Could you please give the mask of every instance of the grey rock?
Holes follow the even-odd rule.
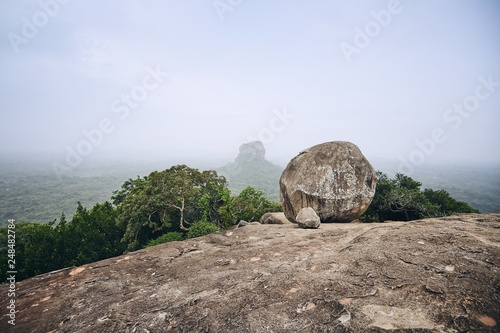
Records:
[[[240,220],[237,226],[238,227],[243,227],[249,225],[250,223],[244,220]]]
[[[249,222],[244,220],[240,220],[238,224],[237,223],[237,228],[238,228],[250,225],[260,225],[260,222],[256,221]]]
[[[268,212],[270,213],[265,213],[260,219],[260,223],[265,224],[288,224],[292,223],[292,222],[288,220],[283,212]]]
[[[266,152],[264,145],[261,141],[251,141],[253,142],[244,143],[240,145],[239,150],[239,155],[237,156],[236,161],[242,161],[246,162],[256,160],[265,160],[265,156]]]
[[[319,228],[320,224],[321,224],[319,216],[316,213],[313,208],[309,207],[305,207],[300,210],[296,217],[296,221],[301,228],[315,228],[315,229]]]
[[[295,218],[300,210],[305,207],[312,207],[320,218],[321,222],[349,222],[358,218],[369,206],[375,193],[376,181],[376,174],[374,169],[355,144],[343,141],[322,143],[307,149],[291,160],[283,172],[280,179],[280,194],[285,216],[292,222],[296,222]]]

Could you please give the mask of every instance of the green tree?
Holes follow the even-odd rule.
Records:
[[[142,246],[159,234],[168,231],[188,231],[190,224],[203,218],[222,223],[222,217],[218,210],[224,203],[224,190],[227,186],[225,178],[219,177],[215,171],[201,171],[184,165],[177,165],[161,172],[155,171],[146,177],[134,181],[130,181],[122,186],[122,191],[116,193],[113,199],[118,205],[119,214],[117,223],[125,229],[123,240],[127,245],[127,250],[134,250]]]
[[[0,255],[1,259],[0,268],[0,280],[5,282],[6,273],[9,269],[7,259],[15,260],[14,264],[17,272],[16,278],[20,280],[60,268],[55,260],[57,254],[54,248],[57,237],[52,226],[47,224],[23,222],[16,224],[15,230],[15,255],[11,258],[8,257],[7,227],[0,227]]]
[[[258,220],[264,213],[271,212],[278,212],[283,210],[280,203],[273,202],[267,199],[265,193],[250,186],[248,186],[235,197],[231,201],[228,208],[227,207],[229,218],[231,219],[236,223],[241,220],[250,221]]]
[[[377,172],[377,186],[373,201],[362,217],[363,220],[370,221],[400,220],[405,221],[413,220],[436,215],[437,211],[435,206],[426,198],[420,190],[421,183],[403,174],[398,173],[391,179],[385,173]]]
[[[407,221],[419,219],[436,215],[436,209],[419,190],[412,190],[405,187],[394,187],[381,201],[381,205],[379,206],[380,214],[383,220],[398,220]]]
[[[362,217],[366,221],[373,221],[398,220],[407,221],[429,217],[446,216],[455,213],[478,213],[478,211],[471,207],[467,203],[454,200],[447,191],[441,190],[436,191],[428,189],[421,191],[421,183],[414,180],[410,177],[400,173],[396,174],[394,178],[389,178],[385,173],[377,172],[377,185],[375,195],[371,204]]]
[[[113,191],[112,202],[115,206],[117,206],[121,204],[125,198],[130,192],[141,184],[142,180],[138,177],[137,179],[129,179],[125,181],[122,185],[120,190]]]
[[[155,239],[148,242],[146,246],[147,247],[149,247],[157,245],[164,243],[175,241],[180,241],[184,240],[184,234],[180,232],[168,232],[163,235]]]
[[[201,213],[201,220],[210,221],[214,223],[219,227],[226,228],[229,224],[220,210],[220,207],[228,204],[231,199],[230,193],[227,187],[227,183],[224,177],[219,177],[215,171],[203,171],[201,178],[205,180],[203,188],[203,193],[198,200],[198,208]]]
[[[121,241],[123,234],[123,229],[116,225],[116,221],[118,212],[109,201],[101,204],[96,204],[92,209],[88,210],[79,203],[77,207],[76,212],[71,221],[67,222],[63,214],[59,223],[55,229],[57,236],[56,246],[58,251],[58,261],[60,267],[64,267],[89,263],[122,254],[125,248]]]
[[[424,196],[433,204],[437,206],[439,211],[441,215],[446,216],[456,213],[479,213],[479,210],[472,208],[468,203],[456,200],[457,199],[452,198],[448,192],[444,190],[439,190],[425,189],[423,192]]]
[[[384,221],[383,212],[381,208],[383,205],[384,198],[389,194],[393,187],[393,181],[384,173],[378,171],[376,172],[377,178],[376,191],[374,195],[373,199],[369,207],[361,217],[362,220],[367,221]]]
[[[218,231],[219,229],[217,225],[213,223],[203,220],[202,220],[193,224],[190,229],[187,233],[187,238],[193,238],[202,236]]]

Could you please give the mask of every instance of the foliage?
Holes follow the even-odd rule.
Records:
[[[279,186],[277,185],[284,168],[270,162],[265,159],[257,158],[245,158],[241,159],[237,159],[233,162],[226,165],[216,170],[229,181],[229,188],[232,193],[238,194],[247,187],[250,186],[256,189],[263,191],[268,199],[274,201],[280,201],[280,193]]]
[[[17,272],[16,279],[20,280],[59,268],[56,261],[57,255],[54,246],[57,240],[57,236],[53,227],[47,224],[43,224],[22,222],[15,225],[15,244],[14,249],[16,254],[11,259],[7,255],[8,251],[7,242],[7,227],[0,227],[0,277],[1,281],[5,281],[6,273],[9,269],[7,259],[15,260],[14,264]]]
[[[436,191],[427,189],[422,192],[420,188],[422,184],[403,174],[398,173],[391,180],[385,173],[377,172],[377,186],[374,198],[370,206],[360,219],[367,221],[379,221],[392,220],[407,221],[429,217],[442,216],[449,215],[453,213],[461,213],[478,212],[467,204],[453,199],[447,192],[442,190]]]
[[[161,172],[155,171],[143,178],[139,178],[133,181],[129,180],[122,186],[122,190],[115,192],[113,199],[120,211],[118,218],[118,224],[126,230],[122,240],[127,244],[127,250],[134,250],[142,246],[160,232],[171,231],[188,231],[191,221],[198,221],[204,219],[209,219],[219,225],[226,225],[218,209],[225,204],[227,199],[226,190],[227,183],[224,177],[219,177],[215,171],[202,171],[183,165],[177,165]]]
[[[175,241],[180,241],[184,240],[184,234],[180,232],[168,232],[163,235],[153,240],[149,241],[146,245],[146,247],[149,247],[157,245],[164,243]]]
[[[267,199],[265,194],[263,191],[257,190],[252,187],[248,186],[235,197],[231,199],[228,206],[221,207],[221,211],[224,211],[224,216],[235,223],[239,222],[240,220],[251,221],[258,220],[264,213],[271,212],[277,212],[282,211],[281,203],[273,202]]]
[[[424,196],[431,202],[436,205],[441,215],[446,216],[456,213],[479,213],[479,210],[472,208],[467,202],[458,201],[451,197],[447,191],[443,190],[439,190],[425,189],[423,192]]]
[[[107,202],[95,204],[91,209],[87,209],[79,201],[75,213],[69,221],[63,213],[57,223],[42,224],[25,222],[16,224],[16,267],[18,280],[46,272],[70,266],[81,265],[119,255],[125,252],[166,242],[202,236],[227,227],[242,220],[254,221],[266,212],[281,211],[281,204],[268,200],[264,192],[247,185],[237,196],[231,196],[226,180],[214,171],[199,171],[181,164],[160,172],[155,171],[142,178],[130,179],[124,182],[120,190],[113,192],[113,204]],[[466,203],[455,200],[444,190],[420,190],[421,183],[399,173],[392,180],[379,171],[376,193],[373,201],[363,217],[365,221],[409,220],[432,216],[441,216],[456,213],[471,213],[478,212]],[[5,280],[8,265],[7,227],[0,227],[0,279]]]
[[[153,170],[160,170],[161,163],[150,161],[137,162],[127,161],[101,161],[97,164],[85,163],[60,179],[55,175],[50,164],[51,160],[23,159],[1,156],[0,161],[0,226],[7,224],[8,219],[13,218],[19,221],[27,221],[45,223],[58,219],[63,211],[71,221],[78,200],[85,207],[91,208],[96,202],[101,203],[110,199],[113,191],[119,189],[126,179],[149,174]],[[500,212],[500,166],[472,165],[421,165],[415,174],[423,184],[423,188],[444,189],[454,198],[467,203],[485,213]],[[217,175],[224,175],[229,183],[228,187],[233,195],[237,195],[249,185],[266,193],[268,199],[279,202],[279,186],[277,186],[283,167],[272,165],[267,160],[257,160],[221,168]],[[385,169],[389,171],[393,168],[386,164]]]
[[[116,227],[116,209],[108,202],[97,204],[90,210],[86,210],[79,202],[75,216],[68,222],[62,213],[59,223],[54,228],[54,223],[44,224],[23,222],[16,224],[15,231],[16,240],[15,247],[15,266],[18,273],[16,277],[20,280],[43,273],[66,267],[85,264],[122,254],[125,248],[120,241],[124,231]],[[7,265],[7,247],[7,227],[0,227],[0,251],[2,262],[0,268],[0,278],[4,281]]]
[[[67,223],[63,214],[58,225],[55,229],[57,236],[57,242],[54,244],[58,255],[57,261],[60,267],[77,266],[122,254],[125,248],[121,241],[123,230],[116,225],[117,211],[109,202],[97,204],[90,210],[86,210],[79,202],[75,213],[70,223]]]
[[[118,188],[124,179],[115,175],[87,177],[65,177],[62,182],[52,175],[40,174],[36,172],[25,174],[13,172],[4,175],[0,174],[0,225],[6,224],[8,219],[13,218],[19,221],[29,221],[47,223],[59,217],[62,212],[67,212],[66,216],[71,219],[77,202],[81,202],[85,207],[90,207],[97,202],[103,202],[109,199],[113,189]]]
[[[219,230],[219,228],[216,224],[209,222],[205,220],[202,220],[195,223],[191,226],[189,231],[187,233],[187,238],[193,238],[198,237],[209,234],[215,232]]]

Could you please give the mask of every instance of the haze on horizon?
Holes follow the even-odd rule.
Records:
[[[87,160],[110,156],[125,157],[227,160],[236,157],[240,143],[256,140],[264,141],[269,159],[283,163],[305,148],[326,141],[346,140],[357,144],[366,156],[406,162],[416,167],[445,162],[500,163],[500,61],[500,3],[494,0],[470,1],[366,1],[362,3],[343,1],[245,1],[241,0],[118,2],[51,0],[31,1],[0,2],[0,101],[1,111],[0,154],[46,155],[62,166],[72,168]]]

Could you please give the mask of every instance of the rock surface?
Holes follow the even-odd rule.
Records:
[[[283,212],[275,212],[271,213],[265,213],[260,219],[260,223],[265,224],[291,224],[292,222],[288,220],[285,216]]]
[[[302,152],[289,162],[280,179],[281,200],[286,217],[294,222],[297,214],[303,207],[312,207],[323,222],[349,222],[358,218],[368,207],[372,200],[375,193],[376,179],[376,172],[363,155],[357,146],[349,142],[338,141],[336,142],[328,142],[314,146]]]
[[[300,210],[296,217],[296,221],[300,228],[319,228],[321,223],[319,217],[314,210],[310,207],[305,207]]]
[[[471,214],[409,222],[324,224],[318,229],[303,230],[294,224],[280,225],[251,225],[181,242],[168,243],[98,262],[45,274],[17,283],[16,327],[8,326],[6,314],[8,284],[0,284],[0,332],[152,332],[408,332],[498,332],[500,328],[500,214]]]

